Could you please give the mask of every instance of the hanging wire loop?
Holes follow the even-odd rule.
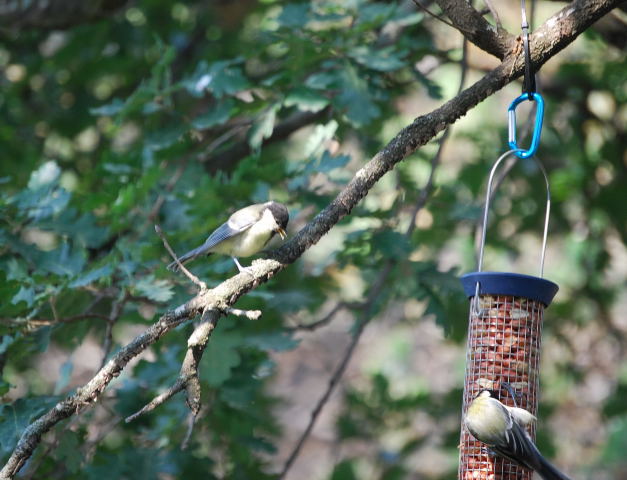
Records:
[[[544,108],[544,101],[542,97],[539,93],[532,93],[531,99],[524,93],[512,101],[508,109],[508,143],[510,147],[519,158],[528,158],[534,156],[538,148],[543,124]],[[529,149],[525,150],[521,148],[517,145],[516,123],[516,109],[519,104],[525,100],[536,101],[536,109],[534,129]]]
[[[516,154],[522,150],[512,149],[501,155],[492,168],[489,177],[487,188],[483,219],[482,232],[477,272],[482,272],[482,267],[487,229],[488,216],[491,199],[494,193],[492,190],[492,185],[495,173],[502,161],[511,154]],[[549,222],[551,201],[550,191],[548,177],[545,169],[541,162],[535,156],[533,158],[544,177],[546,188],[546,202],[544,226],[543,237],[540,261],[540,279],[543,275]]]

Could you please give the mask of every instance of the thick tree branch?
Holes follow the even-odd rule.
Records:
[[[522,74],[522,58],[507,56],[499,66],[476,83],[436,110],[420,117],[405,128],[363,167],[333,201],[296,235],[281,248],[274,252],[273,258],[255,261],[250,269],[252,274],[243,273],[227,280],[215,288],[200,293],[186,303],[165,314],[154,324],[115,354],[91,380],[26,428],[8,461],[0,472],[0,479],[13,478],[41,441],[41,436],[58,423],[76,413],[84,406],[96,401],[107,386],[131,360],[177,325],[205,311],[212,310],[224,312],[244,294],[270,278],[301,256],[304,251],[312,246],[340,220],[350,212],[380,178],[398,163],[430,140],[448,125],[453,123],[474,106]],[[560,51],[595,21],[623,1],[621,0],[575,0],[536,30],[532,37],[532,58],[537,68]]]
[[[513,48],[515,41],[515,36],[508,33],[505,29],[491,25],[471,4],[464,0],[436,0],[436,2],[449,18],[453,24],[464,36],[468,40],[478,47],[502,60],[506,57]]]

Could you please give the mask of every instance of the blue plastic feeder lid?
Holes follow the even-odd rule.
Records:
[[[477,281],[480,286],[479,295],[506,295],[527,298],[532,300],[541,302],[548,308],[559,288],[557,284],[545,279],[528,275],[514,273],[496,272],[471,272],[460,277],[465,293],[469,298],[475,295]]]

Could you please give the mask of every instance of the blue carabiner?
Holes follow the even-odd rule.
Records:
[[[511,103],[508,109],[508,116],[509,120],[508,129],[508,142],[511,149],[519,149],[514,154],[520,158],[528,158],[532,156],[536,153],[539,144],[543,121],[544,109],[544,101],[542,97],[539,93],[523,93]],[[516,131],[516,119],[515,110],[518,104],[526,100],[534,100],[537,105],[535,120],[535,124],[530,147],[528,150],[524,150],[517,146]]]

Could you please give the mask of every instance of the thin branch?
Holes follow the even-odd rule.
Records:
[[[412,213],[410,217],[411,220],[406,233],[407,238],[411,236],[416,227],[416,219],[419,212],[425,205],[429,197],[433,190],[433,185],[436,168],[440,162],[444,146],[450,135],[451,130],[451,126],[448,126],[439,140],[437,152],[432,159],[430,172],[427,181],[420,194],[414,206]],[[468,69],[468,41],[465,37],[462,43],[462,57],[460,63],[460,75],[459,84],[456,95],[458,95],[463,91]]]
[[[422,4],[420,0],[412,0],[413,2],[418,8],[426,13],[435,19],[451,27],[452,28],[456,28],[454,25],[447,20],[441,16],[434,13],[429,10],[426,6],[422,5]]]
[[[366,326],[372,318],[372,310],[385,284],[394,265],[395,261],[388,261],[381,271],[374,285],[368,293],[368,300],[361,318],[357,321],[357,325],[352,338],[343,355],[339,363],[329,380],[327,387],[311,412],[311,416],[307,425],[286,461],[282,470],[278,476],[279,480],[284,479],[289,470],[297,458],[305,442],[309,436],[319,416],[329,399],[337,384],[343,375]]]
[[[201,281],[184,266],[180,261],[178,257],[173,250],[167,241],[160,226],[156,224],[155,226],[155,230],[157,234],[163,242],[164,246],[168,252],[172,257],[179,268],[188,278],[191,281],[198,286],[201,291],[206,291],[207,287],[205,283]]]
[[[298,259],[302,253],[316,243],[340,220],[348,214],[380,179],[397,164],[429,141],[448,125],[453,123],[476,105],[523,73],[523,62],[508,56],[499,66],[454,98],[435,110],[419,117],[397,134],[386,146],[361,168],[335,199],[298,233],[273,253],[273,258],[256,260],[250,270],[252,275],[238,274],[210,290],[201,291],[186,303],[166,313],[155,323],[112,356],[105,366],[85,385],[26,427],[17,444],[0,473],[0,479],[12,479],[30,457],[41,441],[41,437],[61,421],[77,413],[85,406],[96,401],[112,380],[117,377],[130,361],[178,325],[206,311],[223,312],[251,289],[267,281],[284,268]],[[620,4],[623,0],[574,0],[535,31],[532,37],[532,58],[536,69],[564,48],[595,21]]]
[[[344,309],[354,309],[363,308],[366,304],[358,302],[347,302],[341,301],[336,304],[329,312],[320,319],[310,323],[302,323],[286,328],[287,331],[313,331],[330,323],[339,312]]]
[[[493,3],[492,0],[484,0],[485,3],[493,17],[496,23],[498,29],[503,29],[502,25],[498,12]],[[532,2],[532,4],[534,3],[536,2]]]
[[[178,181],[184,172],[187,166],[188,158],[186,157],[180,161],[179,165],[168,181],[163,189],[158,196],[153,205],[150,211],[147,216],[146,223],[154,222],[157,217],[164,202],[166,197],[165,194],[171,192]]]
[[[181,391],[185,388],[186,379],[183,379],[179,377],[174,384],[167,390],[154,398],[147,404],[138,411],[131,415],[125,418],[125,423],[130,423],[138,417],[145,413],[149,412],[153,410],[160,405],[164,403],[176,394]]]
[[[227,149],[217,153],[213,153],[210,148],[210,155],[205,154],[200,160],[204,165],[207,172],[212,174],[218,171],[231,171],[237,164],[238,160],[252,153],[252,149],[246,140],[243,135],[239,135],[235,144]],[[297,130],[321,120],[328,116],[330,108],[328,107],[317,112],[299,112],[289,117],[275,127],[271,135],[263,141],[262,147],[270,144],[275,143],[288,137]],[[241,129],[232,133],[243,133],[248,129]]]
[[[197,416],[191,412],[188,415],[188,422],[186,434],[181,444],[181,450],[185,450],[188,448],[192,433],[196,422]]]
[[[180,370],[179,376],[175,382],[168,390],[157,396],[141,409],[125,419],[126,423],[131,422],[141,415],[153,410],[170,399],[177,393],[183,390],[187,390],[187,403],[193,415],[196,416],[200,409],[200,386],[198,378],[199,363],[202,357],[210,336],[217,325],[218,320],[220,316],[219,312],[206,310],[203,314],[200,322],[196,327],[188,339],[188,348]],[[246,311],[239,310],[241,313]]]
[[[103,345],[103,355],[100,367],[101,369],[105,364],[108,356],[111,350],[112,344],[113,344],[112,331],[115,324],[118,320],[122,313],[125,305],[128,300],[127,292],[122,292],[120,298],[113,302],[110,314],[107,320]]]
[[[66,29],[113,15],[128,3],[128,0],[111,0],[95,2],[71,1],[63,0],[24,2],[17,0],[0,2],[0,23],[5,28],[19,32],[32,29],[45,30],[59,30]]]
[[[38,327],[54,325],[60,323],[69,323],[87,319],[96,319],[108,321],[109,317],[106,315],[94,313],[85,313],[56,319],[35,318],[31,319],[19,319],[4,317],[0,319],[0,324],[19,327],[25,325],[29,327],[37,328]]]

